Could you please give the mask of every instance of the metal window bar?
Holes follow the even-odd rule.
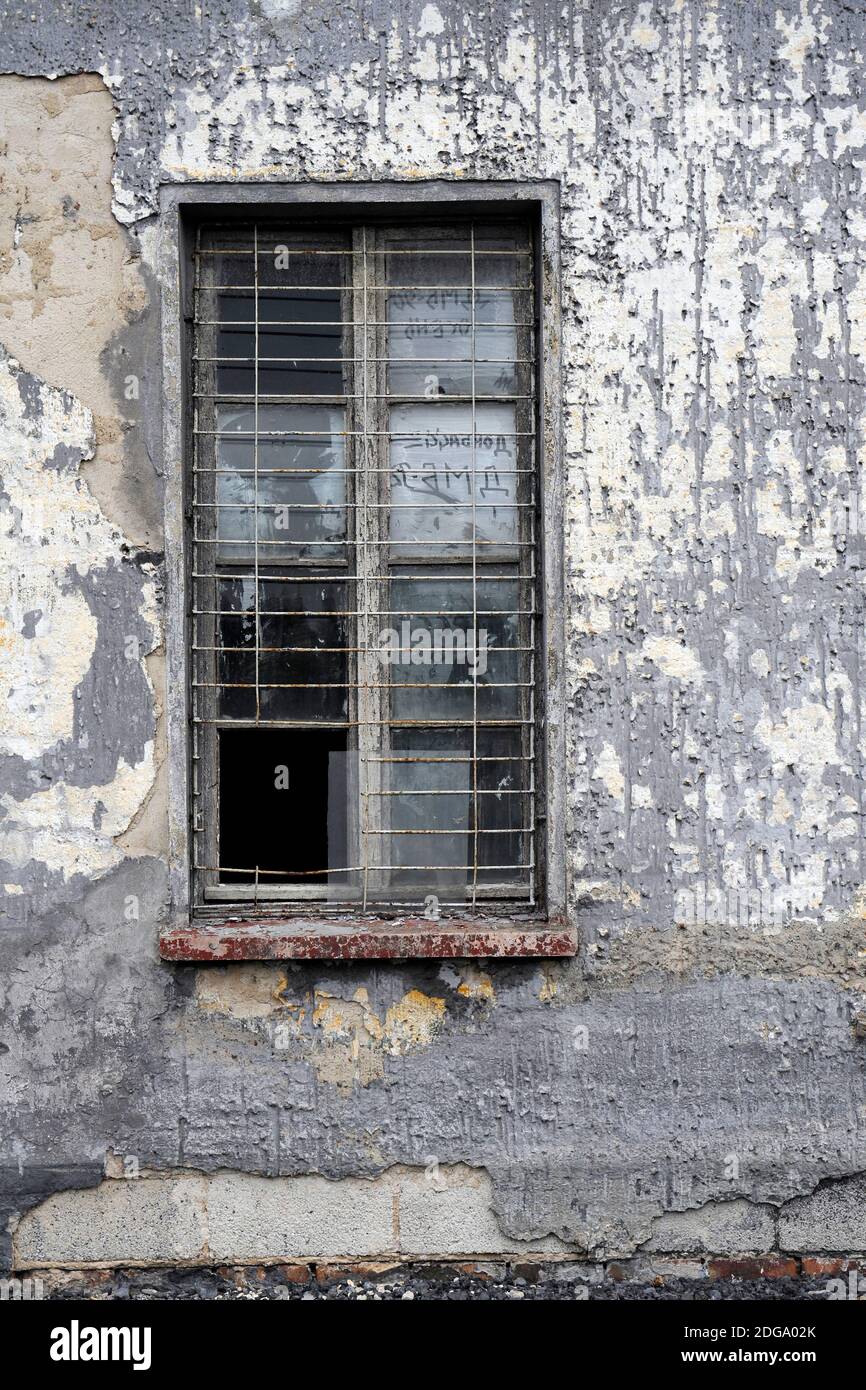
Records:
[[[290,258],[339,257],[345,262],[338,318],[268,317],[276,296],[334,295],[335,284],[273,284],[261,275],[275,254],[257,223],[249,229],[250,246],[213,245],[215,228],[198,231],[195,254],[192,373],[193,657],[193,830],[201,847],[194,866],[197,902],[232,897],[255,903],[322,895],[297,883],[333,871],[258,863],[230,867],[220,847],[219,733],[231,729],[345,729],[363,767],[354,819],[356,857],[350,852],[342,872],[362,875],[362,890],[346,899],[363,908],[390,902],[404,908],[411,891],[393,879],[453,869],[469,875],[463,908],[506,896],[535,903],[536,836],[535,705],[536,588],[535,319],[517,306],[532,307],[532,251],[479,246],[475,223],[468,228],[468,247],[398,245],[414,233],[362,227],[351,234],[351,247],[289,245]],[[375,622],[397,618],[470,618],[477,637],[480,617],[516,623],[511,640],[491,642],[484,651],[516,663],[510,678],[480,680],[477,660],[454,681],[406,680],[401,670],[381,676]],[[432,425],[411,430],[392,414],[407,408],[431,411],[469,407],[468,462],[458,472],[472,493],[469,502],[438,497],[436,525],[467,512],[471,530],[443,540],[422,533],[434,502],[394,499],[393,484],[435,486],[438,459],[414,467],[398,466],[390,451],[400,442],[430,443]],[[382,805],[467,798],[464,788],[384,786],[375,766],[391,764],[467,764],[471,807],[466,827],[456,830],[426,821],[415,828],[395,824]],[[510,467],[489,466],[498,486],[512,478],[505,500],[479,500],[479,444],[492,434],[478,416],[494,407],[513,411],[512,428],[496,428],[497,447],[511,440]],[[268,691],[346,691],[349,697],[342,719],[276,716],[263,697]],[[384,845],[430,835],[470,845],[467,864],[392,862]],[[469,284],[408,282],[390,272],[402,256],[464,257]],[[349,663],[344,680],[262,678],[264,659],[343,657]],[[266,641],[262,620],[350,621],[341,642]],[[270,607],[266,596],[270,585],[311,584],[356,598],[315,608]],[[470,734],[469,751],[391,755],[399,731],[431,735],[447,729]],[[274,467],[262,450],[306,440],[343,449],[323,467]],[[341,351],[324,357],[262,350],[262,336],[293,328],[295,340],[323,340],[312,327],[332,329]],[[265,372],[315,369],[342,373],[342,390],[279,390],[263,389]],[[317,479],[346,481],[338,501],[262,500],[278,478],[292,486]],[[342,411],[341,428],[272,428],[273,411],[297,409]],[[467,336],[470,355],[412,354],[419,329]],[[482,257],[508,257],[524,267],[511,284],[482,284],[475,273]],[[441,295],[443,304],[468,309],[468,317],[399,317],[421,295]],[[394,389],[388,370],[419,373],[435,367],[436,394]],[[314,533],[286,540],[267,534],[271,512],[297,520],[309,516]],[[397,607],[388,596],[400,583],[440,597],[438,606]],[[220,274],[221,257],[249,256],[252,284],[233,284]],[[228,715],[222,703],[228,691],[254,690],[254,717]],[[499,365],[513,368],[512,390],[479,387],[479,370]],[[511,295],[511,316],[478,318],[479,296]],[[400,692],[431,691],[429,709],[410,719],[395,701]],[[479,706],[479,693],[514,692],[515,705],[506,718]],[[515,730],[520,741],[505,754],[481,750],[480,735]],[[221,350],[219,335],[252,328],[251,355]],[[503,608],[484,603],[479,590],[488,584],[511,585],[518,596]],[[482,807],[506,801],[524,809],[504,825],[485,823]],[[481,771],[524,767],[516,785],[481,786]],[[512,534],[504,538],[478,534],[485,516],[511,515]],[[441,700],[471,692],[471,714],[442,718]],[[451,607],[440,596],[442,583],[471,589],[471,607]],[[252,445],[252,466],[223,466],[220,450]],[[252,643],[228,640],[221,624],[252,620]],[[253,660],[253,680],[227,680],[225,661]],[[484,332],[514,345],[506,357],[478,351]],[[498,836],[517,849],[504,863],[480,850]],[[224,607],[218,599],[226,584],[243,585],[244,607]],[[342,533],[315,537],[315,523],[332,516],[345,522]],[[438,377],[468,371],[468,389],[444,389]],[[228,296],[240,292],[253,317],[234,318]],[[252,368],[252,391],[220,376]],[[244,489],[240,501],[225,498],[222,482]],[[422,529],[399,531],[403,512]],[[220,423],[225,409],[236,412],[234,429]],[[393,331],[403,334],[398,354],[389,350]],[[452,429],[441,450],[467,433]],[[431,241],[454,234],[454,228],[431,232]],[[236,426],[251,407],[252,426]],[[235,514],[243,533],[228,534]],[[285,887],[261,881],[291,878]]]

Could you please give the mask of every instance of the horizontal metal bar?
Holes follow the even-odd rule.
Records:
[[[265,298],[282,293],[327,293],[332,296],[347,293],[360,294],[378,292],[411,294],[437,292],[484,295],[490,293],[516,293],[531,294],[534,288],[529,284],[506,285],[493,285],[433,284],[415,285],[369,282],[363,286],[355,288],[336,284],[312,285],[290,284],[258,286],[258,298]],[[197,295],[212,292],[234,292],[245,291],[255,295],[257,288],[255,284],[214,284],[196,286]]]
[[[362,831],[363,836],[392,837],[443,836],[454,837],[468,834],[473,837],[532,833],[532,827],[518,826],[511,828],[490,828],[474,827],[463,830],[427,828],[417,829],[383,829],[367,828]],[[475,794],[470,789],[464,795],[471,797]],[[370,869],[374,870],[379,866],[371,864]],[[416,866],[406,866],[411,869]]]
[[[261,882],[257,884],[207,885],[203,887],[204,903],[252,904],[257,907],[282,906],[294,909],[318,901],[325,911],[358,909],[363,899],[362,886],[355,884],[341,884],[339,893],[320,884],[294,884],[282,886]],[[437,895],[441,909],[453,908],[477,913],[478,935],[483,938],[484,949],[472,951],[476,955],[497,954],[497,945],[514,929],[498,926],[490,914],[501,911],[502,900],[509,900],[522,910],[532,904],[531,888],[528,883],[479,882],[472,891],[479,904],[474,908],[465,897],[457,899]],[[388,884],[387,895],[379,891],[373,900],[377,909],[399,909],[404,915],[408,906],[421,906],[423,895],[418,886]],[[355,922],[351,929],[358,947],[357,956],[361,959],[369,958],[372,942],[378,939],[366,918]],[[544,948],[531,953],[544,956],[554,954],[546,939]],[[219,932],[220,941],[225,939],[224,934],[234,929],[223,924]],[[281,938],[280,949],[292,940],[290,936]],[[220,945],[212,956],[224,957]],[[330,940],[330,936],[314,937],[315,941]],[[443,923],[430,924],[432,931]],[[410,927],[408,940],[415,940]],[[164,944],[167,938],[164,933],[161,940]],[[500,954],[522,954],[505,951]],[[260,924],[267,930],[266,920]],[[438,946],[430,954],[438,954]],[[291,945],[284,948],[291,953]]]
[[[479,358],[455,358],[445,357],[441,355],[424,357],[410,356],[383,357],[366,356],[364,362],[414,367],[415,366],[440,364],[447,367],[462,366],[507,365],[511,366],[530,365],[536,362],[536,357],[510,357],[501,359]],[[228,365],[241,365],[253,369],[257,362],[260,369],[269,364],[289,364],[324,363],[334,364],[355,363],[357,358],[353,355],[326,357],[293,355],[289,356],[208,356],[194,355],[191,360],[195,362]]]
[[[411,763],[416,764],[467,763],[471,764],[483,762],[513,762],[524,761],[531,762],[535,760],[533,755],[516,754],[512,755],[487,755],[477,756],[468,753],[443,755],[429,754],[424,755],[408,752],[404,754],[367,753],[357,754],[363,762],[387,765]]]
[[[377,646],[335,646],[331,647],[269,646],[256,645],[252,646],[227,646],[195,644],[191,645],[193,651],[228,653],[238,653],[249,655],[272,653],[303,653],[320,654],[379,653],[382,649]],[[534,649],[526,646],[495,646],[485,643],[483,649],[486,654],[493,652],[528,652]],[[431,664],[447,664],[443,662],[434,662]],[[224,683],[216,681],[217,686]],[[320,616],[318,613],[309,616]]]
[[[340,883],[339,892],[320,883],[278,885],[260,882],[211,885],[203,884],[202,895],[204,902],[219,903],[244,902],[259,905],[284,905],[296,908],[317,900],[328,913],[337,906],[359,908],[363,897],[362,886],[357,883]],[[474,894],[483,904],[483,919],[505,899],[512,900],[522,908],[530,903],[531,886],[527,883],[494,881],[478,882]],[[408,905],[421,904],[422,895],[417,884],[413,886],[390,883],[385,891],[380,890],[375,896],[376,907],[399,907],[404,914]],[[471,910],[465,896],[459,900],[440,895],[438,899],[441,908],[461,908]],[[369,929],[369,919],[365,918],[354,927],[364,945],[361,957],[365,954]],[[452,885],[450,891],[461,891]],[[492,930],[494,935],[499,931],[495,926]]]
[[[365,799],[378,798],[413,798],[417,796],[458,796],[462,797],[487,796],[519,796],[528,797],[533,795],[533,789],[529,787],[510,789],[475,789],[471,788],[461,789],[432,789],[428,790],[412,789],[381,791],[361,791],[360,796]],[[465,833],[457,831],[452,833]]]
[[[338,431],[320,430],[301,430],[271,431],[250,429],[244,430],[227,430],[194,428],[193,434],[241,442],[257,439],[261,441],[309,438],[328,440],[347,438],[384,437],[394,439],[426,439],[431,436],[435,437],[441,432],[429,428],[417,431],[403,430],[342,430]],[[475,430],[475,445],[488,434],[498,439],[513,438],[536,438],[536,430],[516,431],[506,431],[498,429],[489,431]],[[467,439],[466,447],[471,447],[472,442],[463,428],[442,433],[444,437],[459,436]],[[372,468],[361,466],[341,471],[356,472],[362,468],[364,472],[390,471],[389,467]],[[435,401],[425,403],[435,406]]]
[[[195,467],[192,471],[194,475],[216,475],[235,477],[264,477],[285,476],[298,479],[319,476],[332,476],[349,475],[357,478],[363,473],[387,473],[402,480],[408,478],[435,478],[440,475],[434,466],[426,465],[410,469],[395,465],[386,468],[368,469],[359,466],[351,469],[326,467],[320,468],[273,467],[245,468],[221,467]],[[504,469],[495,464],[481,466],[472,467],[462,467],[458,470],[452,468],[447,470],[457,476],[475,476],[479,478],[486,474],[494,474],[498,477],[504,477],[535,473],[534,469]]]
[[[381,400],[403,403],[414,403],[428,407],[458,401],[474,402],[479,404],[534,400],[534,394],[492,393],[479,394],[441,393],[432,399],[412,394],[384,392],[320,393],[275,393],[211,392],[193,391],[193,398],[232,404],[304,404],[312,407],[324,403],[345,404],[350,401]]]
[[[448,320],[436,319],[425,320],[367,319],[290,320],[263,319],[215,319],[197,318],[193,321],[196,327],[215,327],[228,330],[236,328],[253,328],[258,324],[260,331],[265,332],[277,327],[320,327],[341,328],[376,327],[399,328],[409,327],[416,328],[430,327],[471,326],[471,319]],[[537,329],[538,319],[510,320],[480,320],[476,319],[476,331],[488,328],[520,328]],[[325,335],[296,335],[301,336],[329,336]]]
[[[401,572],[395,574],[358,576],[341,572],[336,575],[311,575],[300,571],[292,574],[266,575],[259,572],[257,581],[272,583],[331,583],[335,584],[364,583],[396,583],[409,581],[461,583],[472,582],[472,572],[460,575],[428,573],[408,574]],[[234,579],[254,581],[256,577],[254,569],[247,572],[217,571],[211,572],[192,571],[192,578],[203,580],[223,580]],[[536,579],[533,573],[493,574],[480,570],[477,577],[484,583],[497,581],[515,583]],[[456,562],[468,566],[472,560]]]
[[[239,690],[292,689],[308,690],[329,689],[365,690],[378,689],[429,689],[444,692],[462,692],[473,689],[476,682],[471,679],[458,682],[370,682],[366,681],[358,682],[349,681],[337,682],[267,682],[262,680],[250,682],[212,681],[191,681],[192,687],[198,689]],[[534,688],[535,682],[485,682],[480,687],[484,692],[497,689]],[[255,649],[250,649],[248,655],[255,655]],[[436,665],[433,661],[424,664]]]
[[[447,547],[453,550],[475,546],[494,547],[504,549],[535,549],[535,542],[487,540],[482,539],[437,541],[429,540],[388,539],[365,539],[361,544],[366,547],[378,546],[404,549],[408,547],[440,548]],[[287,538],[279,541],[257,540],[257,546],[306,548],[315,547],[351,547],[355,545],[355,541],[340,539],[313,541]],[[192,537],[195,544],[206,545],[234,545],[253,546],[254,538],[237,538],[203,537],[196,535]]]
[[[287,256],[306,255],[328,257],[356,257],[364,260],[367,254],[365,250],[360,251],[353,248],[295,248],[290,243],[275,242],[273,250],[265,250],[247,247],[197,248],[193,251],[194,258],[198,259],[226,255],[247,256],[268,260],[274,259],[276,255]],[[517,257],[526,258],[532,255],[531,249],[512,250],[486,249],[470,246],[464,248],[398,248],[384,247],[375,254],[388,257],[401,256],[462,256],[476,259],[483,256],[500,257]]]
[[[295,340],[303,339],[312,342],[320,342],[331,339],[339,340],[344,336],[338,331],[320,333],[309,331],[296,331],[302,329],[309,330],[320,327],[339,330],[342,321],[333,319],[327,320],[304,320],[288,321],[271,319],[247,320],[227,318],[218,320],[208,320],[198,319],[194,321],[196,327],[215,326],[221,333],[230,334],[242,333],[246,336],[255,337],[258,331],[259,336],[289,326],[294,326],[295,330],[289,336]],[[193,360],[221,360],[197,355]],[[320,360],[339,360],[333,353],[329,358]],[[354,354],[346,360],[356,360]],[[509,327],[507,320],[503,326]]]
[[[216,512],[294,512],[417,512],[425,506],[423,502],[193,502],[193,507]],[[436,497],[436,512],[479,512],[483,509],[503,510],[519,507],[534,510],[534,502],[449,502]],[[273,545],[306,545],[306,541],[292,541],[292,537],[286,537],[285,541],[275,541]],[[246,545],[253,541],[253,537],[247,537],[235,543]],[[413,545],[424,545],[422,541],[412,541]],[[456,542],[449,541],[449,546]]]
[[[505,728],[533,727],[535,720],[513,718],[495,719],[488,717],[480,718],[476,721],[459,719],[452,717],[445,719],[378,719],[372,718],[361,720],[294,720],[261,718],[257,720],[206,719],[199,716],[193,716],[191,723],[203,726],[215,726],[222,729],[241,728],[257,728],[316,729],[323,728],[348,729],[362,726],[418,729]],[[509,756],[503,761],[514,761]]]
[[[228,546],[226,545],[253,547],[255,543],[260,548],[264,546],[280,547],[285,548],[290,547],[307,549],[311,547],[350,547],[354,546],[354,541],[336,538],[320,541],[286,539],[277,541],[259,540],[256,543],[254,537],[245,538],[205,537],[194,535],[193,540],[196,545],[211,545]]]
[[[479,609],[448,610],[440,609],[429,610],[417,609],[380,609],[373,613],[368,610],[348,610],[344,609],[316,610],[269,610],[258,608],[259,616],[325,617],[346,616],[365,616],[370,617],[395,616],[420,617],[429,616],[443,617],[476,615],[481,616],[537,616],[539,610],[519,609],[503,609],[499,610]],[[223,610],[194,608],[192,612],[194,616],[230,616],[237,617],[252,616],[256,610]]]
[[[291,868],[267,869],[256,866],[244,868],[204,865],[196,863],[194,867],[197,872],[242,875],[256,874],[269,877],[321,877],[327,875],[362,874],[366,872],[377,873],[387,871],[398,871],[408,873],[418,873],[436,871],[450,871],[454,873],[472,873],[476,866],[470,865],[408,865],[398,864],[354,865],[305,870]],[[478,872],[505,871],[516,873],[531,871],[534,865],[512,864],[478,864]],[[457,832],[474,836],[475,831]]]

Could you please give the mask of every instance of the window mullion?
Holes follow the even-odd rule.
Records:
[[[357,779],[358,809],[357,864],[361,869],[359,885],[363,907],[380,888],[383,842],[381,818],[381,764],[378,760],[384,743],[386,693],[382,688],[381,666],[378,657],[381,608],[389,606],[382,579],[386,571],[385,547],[382,542],[387,521],[380,502],[388,449],[384,434],[387,411],[383,388],[385,368],[381,347],[385,334],[382,259],[379,233],[365,225],[354,232],[355,336],[355,405],[360,434],[356,441],[356,488],[357,662]]]

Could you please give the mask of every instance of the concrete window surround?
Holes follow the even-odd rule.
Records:
[[[560,366],[559,183],[438,181],[325,184],[163,185],[160,200],[160,264],[164,395],[165,525],[166,531],[169,793],[171,912],[160,938],[161,956],[173,960],[312,959],[402,959],[416,957],[552,957],[573,955],[577,948],[577,930],[566,921],[565,813],[563,500]],[[186,481],[190,446],[189,327],[191,320],[191,233],[197,222],[218,212],[248,216],[290,211],[359,215],[371,210],[397,215],[410,205],[441,216],[450,209],[491,215],[518,207],[536,220],[537,296],[540,346],[538,463],[541,506],[542,660],[538,676],[542,721],[543,911],[453,915],[431,924],[422,918],[368,913],[356,915],[282,903],[254,913],[216,908],[202,915],[191,903],[189,647],[189,570]]]

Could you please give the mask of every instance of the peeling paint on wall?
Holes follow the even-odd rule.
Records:
[[[128,613],[128,632],[122,632],[106,613],[100,632],[101,600],[107,592],[122,593],[122,537],[106,520],[77,474],[79,460],[93,453],[91,418],[72,397],[37,381],[5,354],[0,361],[0,425],[3,437],[3,502],[6,519],[4,557],[9,604],[3,616],[0,676],[5,694],[0,740],[5,769],[3,857],[7,880],[41,862],[49,873],[92,879],[123,859],[112,839],[127,828],[154,781],[153,718],[144,713],[154,696],[141,659],[156,643],[152,585],[137,574],[138,605]],[[109,747],[88,732],[110,716],[126,726],[124,739]],[[143,708],[139,735],[112,702],[134,692]],[[92,670],[97,653],[107,668],[101,680]]]
[[[863,1050],[851,1020],[864,1003],[863,458],[866,435],[866,134],[861,76],[866,14],[840,0],[614,0],[500,0],[477,13],[450,0],[393,7],[218,0],[204,9],[104,5],[91,20],[59,19],[45,0],[4,7],[10,77],[0,78],[9,174],[0,190],[0,319],[4,538],[15,573],[0,640],[4,694],[3,865],[9,928],[1,934],[0,1065],[9,1105],[2,1162],[10,1209],[93,1174],[110,1146],[154,1167],[346,1177],[436,1159],[489,1170],[501,1228],[515,1240],[560,1237],[587,1249],[634,1249],[660,1214],[718,1201],[779,1202],[866,1167]],[[161,180],[557,178],[561,183],[568,586],[568,848],[583,955],[569,964],[399,965],[185,967],[157,961],[154,934],[165,900],[160,568],[161,485],[178,464],[161,458],[155,245]]]

